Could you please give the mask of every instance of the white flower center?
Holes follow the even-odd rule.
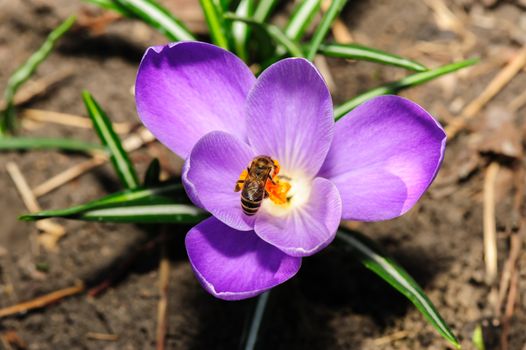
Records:
[[[287,202],[282,204],[277,203],[271,200],[263,200],[262,206],[263,210],[274,216],[284,216],[293,210],[301,207],[309,200],[312,180],[304,176],[287,176],[285,171],[282,179],[290,184],[290,188],[287,193]]]

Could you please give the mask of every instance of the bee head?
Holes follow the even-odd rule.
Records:
[[[265,156],[259,156],[254,158],[251,165],[258,174],[263,174],[271,172],[274,167],[274,162],[271,157]]]

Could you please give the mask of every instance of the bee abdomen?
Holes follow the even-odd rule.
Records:
[[[249,216],[255,215],[258,210],[261,206],[262,200],[253,201],[242,197],[241,199],[241,203],[242,209],[245,214]]]

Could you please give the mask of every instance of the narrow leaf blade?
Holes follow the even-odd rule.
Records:
[[[254,350],[256,346],[259,333],[263,319],[264,314],[268,303],[269,296],[271,291],[267,291],[259,296],[253,313],[250,322],[247,335],[242,340],[241,349],[246,350]]]
[[[83,99],[89,115],[93,122],[96,131],[103,144],[107,147],[110,154],[111,161],[122,183],[126,188],[131,189],[138,187],[139,183],[136,172],[127,154],[122,145],[118,135],[114,132],[112,124],[106,114],[94,99],[89,92],[85,91],[83,93]]]
[[[29,57],[29,59],[16,69],[9,79],[4,94],[4,98],[6,105],[5,110],[0,113],[0,133],[4,134],[8,131],[13,131],[15,122],[14,119],[15,117],[13,101],[15,95],[20,86],[30,78],[37,69],[40,64],[49,56],[57,42],[73,25],[76,19],[76,16],[71,16],[52,31],[39,49]]]
[[[272,12],[279,2],[279,0],[260,0],[257,7],[256,8],[254,14],[254,20],[261,23],[265,22],[269,18],[272,13]]]
[[[154,188],[127,190],[112,194],[79,206],[64,209],[44,211],[22,215],[19,220],[32,221],[50,218],[64,218],[77,220],[124,223],[176,223],[195,224],[209,216],[206,212],[189,204],[181,184],[169,184]]]
[[[321,0],[307,0],[299,2],[299,3],[294,10],[285,27],[284,33],[293,41],[299,41],[302,37],[314,18],[316,14],[319,10],[321,5]]]
[[[163,204],[153,204],[100,209],[89,211],[71,218],[86,221],[110,222],[117,223],[169,223],[192,224],[197,224],[210,215],[200,209],[194,206],[186,204]]]
[[[317,52],[320,45],[327,35],[333,22],[340,13],[347,1],[348,0],[332,0],[330,7],[324,15],[320,23],[316,29],[311,40],[309,44],[309,49],[306,58],[312,61]]]
[[[211,38],[213,43],[219,46],[228,50],[229,47],[228,40],[226,33],[226,25],[223,19],[222,13],[222,9],[213,2],[213,0],[199,0],[208,26]]]
[[[153,0],[115,0],[115,2],[127,11],[134,14],[135,16],[156,29],[172,41],[187,41],[196,40],[195,37],[184,24],[169,11]]]
[[[229,10],[232,3],[232,0],[219,0],[221,7],[225,12]]]
[[[5,137],[0,139],[0,150],[35,150],[56,149],[65,151],[84,152],[92,154],[95,153],[102,153],[106,150],[103,146],[71,139],[47,138],[23,137]]]
[[[232,32],[235,46],[235,50],[238,56],[247,63],[249,57],[247,45],[249,37],[250,31],[249,25],[240,21],[238,21],[232,24]],[[253,15],[254,7],[254,0],[241,0],[236,10],[236,15],[249,18]]]
[[[254,19],[243,17],[230,13],[225,14],[225,18],[235,21],[241,21],[251,25],[253,25],[262,29],[273,39],[279,44],[284,46],[289,53],[293,56],[298,57],[304,57],[304,54],[301,48],[298,44],[291,40],[277,27],[273,25],[265,23],[255,21]]]
[[[145,189],[137,189],[120,191],[89,202],[84,204],[64,209],[42,211],[21,216],[20,219],[26,221],[31,221],[54,217],[67,218],[71,218],[90,211],[108,208],[117,208],[124,207],[128,205],[141,205],[151,203],[183,203],[187,202],[184,190],[182,184],[168,184],[157,187]]]
[[[85,2],[93,4],[98,6],[103,9],[110,10],[114,11],[124,16],[124,17],[133,18],[135,17],[135,15],[124,7],[120,5],[116,2],[112,0],[82,0]]]
[[[424,292],[414,279],[398,264],[390,258],[385,256],[375,244],[363,235],[344,229],[340,229],[336,235],[350,246],[353,252],[363,265],[372,271],[409,299],[439,333],[447,340],[456,347],[460,347],[458,340],[448,326]]]
[[[400,80],[370,90],[362,94],[357,96],[341,105],[336,107],[334,111],[335,119],[338,120],[357,106],[371,98],[382,95],[391,94],[395,94],[404,89],[413,87],[442,76],[472,65],[478,62],[478,59],[469,59],[463,61],[457,62],[434,69],[423,72],[410,75]]]
[[[360,60],[364,60],[381,64],[400,67],[419,72],[427,71],[428,69],[423,65],[415,61],[375,49],[356,44],[321,44],[318,52],[326,56],[349,59]]]

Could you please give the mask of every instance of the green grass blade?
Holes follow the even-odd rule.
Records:
[[[410,75],[398,81],[387,84],[370,90],[362,94],[357,96],[341,105],[337,106],[334,111],[335,119],[338,120],[357,106],[371,98],[382,95],[391,94],[395,94],[404,89],[410,88],[424,83],[431,80],[472,65],[478,62],[478,59],[470,59],[450,64],[434,69],[423,72]]]
[[[482,326],[478,323],[474,330],[472,336],[472,342],[476,350],[486,350],[485,344],[484,341],[484,336]]]
[[[315,31],[311,40],[309,44],[309,49],[306,58],[312,61],[317,52],[320,45],[323,41],[327,35],[333,22],[340,13],[347,1],[348,0],[332,0],[330,7],[324,15],[321,21]]]
[[[88,221],[127,223],[189,223],[194,224],[209,216],[206,212],[187,203],[188,199],[185,195],[181,184],[172,184],[150,189],[139,189],[122,191],[82,205],[64,209],[44,211],[23,215],[19,219],[25,221],[33,221],[48,218],[61,218]]]
[[[92,120],[95,129],[102,143],[107,147],[110,154],[110,159],[121,181],[125,188],[132,189],[139,186],[138,178],[134,168],[125,150],[124,149],[118,136],[114,131],[110,120],[106,114],[94,99],[89,92],[84,91],[82,96],[89,115]]]
[[[103,222],[124,223],[140,223],[144,224],[151,223],[169,223],[192,224],[197,224],[210,215],[200,209],[194,206],[186,204],[150,204],[146,205],[129,206],[118,208],[109,208],[90,211],[73,218],[78,220]]]
[[[241,348],[244,350],[254,350],[257,343],[257,339],[262,322],[264,314],[268,301],[268,299],[271,291],[267,291],[259,296],[257,302],[253,315],[250,322],[250,327],[245,341]]]
[[[156,158],[154,158],[149,165],[145,173],[143,184],[143,186],[147,188],[157,186],[160,184],[160,175],[161,169],[159,160]]]
[[[199,0],[208,26],[211,38],[213,43],[219,46],[228,50],[229,49],[228,38],[226,34],[226,25],[223,19],[222,13],[223,15],[222,9],[217,6],[216,5],[213,0]]]
[[[293,11],[293,12],[288,22],[285,27],[284,32],[291,40],[295,41],[299,41],[302,37],[314,18],[314,17],[319,10],[321,5],[321,0],[306,0],[300,2]]]
[[[16,69],[9,79],[4,94],[4,98],[6,105],[5,110],[0,113],[0,134],[3,134],[14,129],[15,120],[15,115],[13,101],[15,95],[20,86],[30,78],[39,66],[49,55],[52,51],[56,43],[73,25],[76,19],[76,16],[71,16],[52,31],[39,49],[29,57],[29,59]]]
[[[249,25],[241,21],[237,21],[232,24],[232,33],[234,41],[234,46],[236,53],[240,58],[246,62],[248,62],[249,56],[248,49],[247,45],[250,31]],[[241,0],[236,10],[236,14],[237,16],[250,18],[253,14],[254,8],[254,0]]]
[[[390,258],[385,256],[372,241],[360,234],[344,229],[340,229],[337,234],[340,239],[345,242],[351,247],[354,254],[364,266],[372,271],[409,299],[439,333],[452,344],[458,348],[460,347],[458,340],[438,312],[432,303],[418,284],[403,268]]]
[[[93,201],[80,205],[64,209],[42,211],[21,216],[20,219],[26,221],[31,221],[54,217],[69,218],[76,217],[86,212],[102,209],[124,207],[128,205],[142,205],[152,203],[171,203],[183,203],[187,200],[182,184],[168,184],[153,188],[143,189],[126,190],[114,193]]]
[[[134,14],[113,0],[82,0],[82,1],[96,5],[103,9],[110,10],[114,11],[126,17],[134,18],[135,16]]]
[[[278,44],[283,45],[286,49],[292,56],[299,57],[304,57],[304,54],[301,48],[298,44],[291,40],[277,27],[273,25],[264,23],[258,22],[254,19],[236,16],[237,15],[230,13],[225,14],[225,18],[230,20],[237,21],[241,21],[251,25],[253,25],[262,29]]]
[[[349,59],[360,60],[364,60],[382,64],[400,67],[410,70],[421,72],[429,70],[425,66],[415,61],[382,51],[356,44],[321,44],[319,48],[318,52],[326,56]]]
[[[232,3],[232,0],[219,0],[220,5],[223,11],[224,12],[230,11],[229,10]]]
[[[157,3],[153,0],[113,0],[119,5],[149,25],[156,29],[172,41],[196,40],[195,37],[184,24],[169,11]]]
[[[0,150],[37,150],[56,149],[65,151],[84,152],[92,154],[97,152],[102,153],[106,150],[103,146],[71,139],[47,138],[21,137],[4,137],[0,139]]]
[[[108,222],[119,223],[171,223],[194,224],[198,223],[209,216],[207,213],[192,205],[176,203],[166,203],[162,200],[159,204],[153,201],[151,203],[131,205],[129,204],[118,207],[111,207],[84,211],[76,215],[63,216],[57,215],[49,215],[45,217],[55,217],[86,221]],[[19,218],[25,221],[39,220],[44,218],[43,212],[39,213],[25,215]]]
[[[260,0],[255,10],[254,15],[254,20],[261,23],[266,22],[266,21],[270,16],[271,15],[273,10],[279,2],[279,0]]]

